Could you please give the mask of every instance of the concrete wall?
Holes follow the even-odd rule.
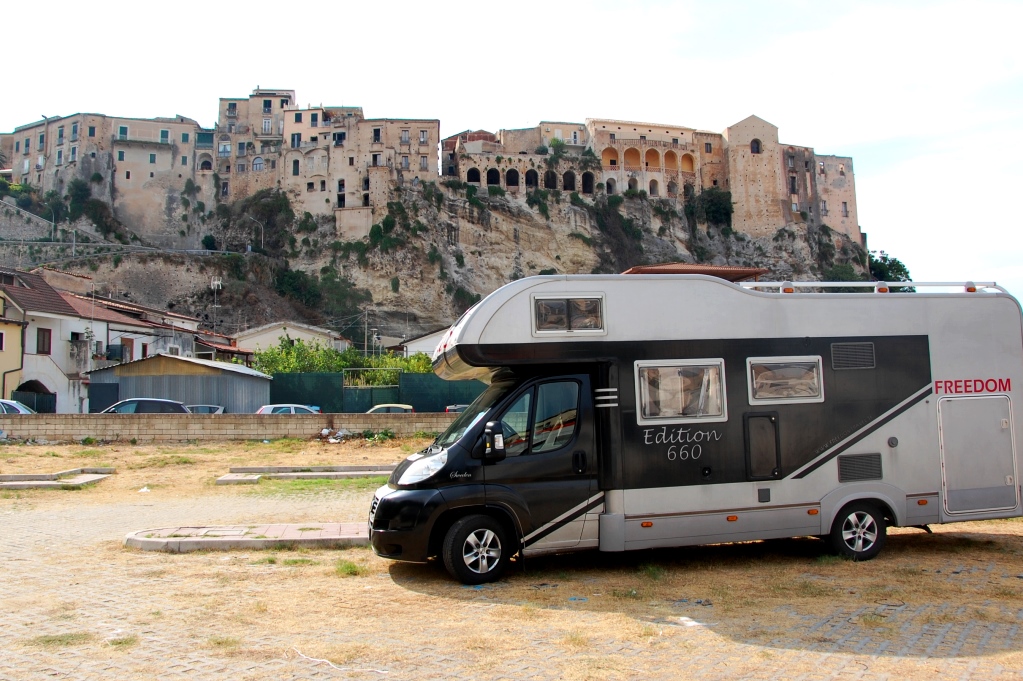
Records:
[[[197,440],[207,441],[276,439],[285,437],[306,439],[318,436],[323,428],[346,428],[353,432],[391,430],[397,435],[405,436],[420,432],[442,432],[458,414],[433,413],[410,414],[328,414],[318,415],[192,414],[186,415],[164,414],[43,414],[24,416],[0,414],[0,429],[9,438],[60,442],[79,441],[87,437],[102,441],[127,441],[133,438],[140,442]]]

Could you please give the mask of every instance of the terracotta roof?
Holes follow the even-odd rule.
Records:
[[[94,303],[91,299],[65,292],[60,292],[61,296],[76,310],[79,316],[106,322],[113,322],[138,326],[153,327],[153,323],[123,315],[115,311],[108,309],[98,302]]]
[[[0,268],[1,273],[12,275],[24,285],[1,284],[0,287],[17,307],[26,312],[32,312],[56,314],[74,317],[80,316],[76,310],[54,289],[45,281],[41,275],[5,268]]]
[[[240,348],[235,346],[218,343],[210,341],[204,340],[198,336],[195,336],[196,343],[209,347],[221,352],[236,354],[254,354],[254,351]]]
[[[755,279],[764,274],[768,274],[770,270],[763,268],[720,266],[684,263],[663,263],[661,264],[636,266],[626,270],[621,274],[703,274],[718,277],[731,282],[737,282]]]
[[[133,303],[129,303],[117,301],[99,296],[94,297],[98,304],[111,308],[138,313],[147,313],[199,322],[198,318],[173,312],[169,310],[162,310]]]

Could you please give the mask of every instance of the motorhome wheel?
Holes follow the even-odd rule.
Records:
[[[886,537],[886,526],[883,514],[873,505],[866,503],[854,503],[847,506],[838,514],[832,526],[831,543],[835,552],[856,561],[869,560],[875,557],[883,548]]]
[[[443,551],[443,558],[446,568],[452,576],[464,584],[479,584],[498,580],[505,570],[510,556],[510,547],[504,527],[492,517],[484,515],[472,515],[463,518],[454,523],[445,536]]]

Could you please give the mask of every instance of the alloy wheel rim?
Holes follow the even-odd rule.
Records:
[[[858,511],[849,515],[844,522],[842,529],[842,538],[846,546],[854,552],[861,553],[870,550],[876,542],[878,534],[877,524],[869,513],[862,511]]]
[[[496,533],[488,529],[478,529],[469,534],[463,546],[463,559],[466,566],[469,570],[477,574],[486,574],[496,567],[501,557],[501,543]]]

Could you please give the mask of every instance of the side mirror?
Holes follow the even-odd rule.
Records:
[[[501,461],[506,457],[502,424],[497,421],[490,421],[485,425],[484,437],[485,449],[483,455],[484,461]]]

